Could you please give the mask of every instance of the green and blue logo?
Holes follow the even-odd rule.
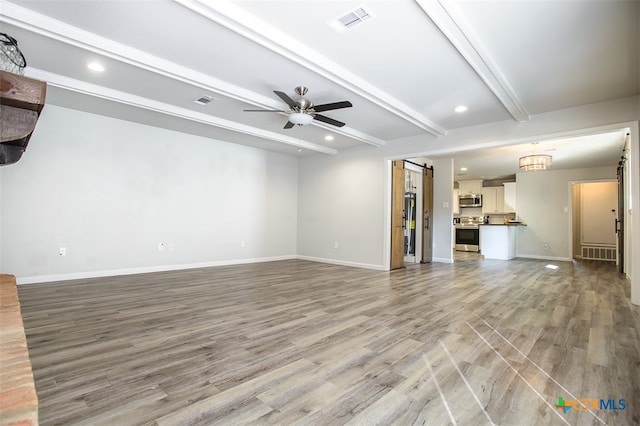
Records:
[[[560,396],[555,407],[560,410],[565,414],[572,408],[577,411],[586,410],[606,410],[621,411],[626,409],[626,399],[620,399],[616,400],[612,399],[607,399],[579,398],[567,401],[561,396]]]

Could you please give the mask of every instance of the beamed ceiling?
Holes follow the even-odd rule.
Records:
[[[458,128],[508,120],[527,123],[535,115],[572,107],[639,95],[640,91],[639,39],[640,3],[636,1],[464,1],[443,0],[347,1],[190,0],[124,1],[0,1],[0,30],[16,38],[27,60],[26,75],[49,82],[48,103],[293,155],[332,155],[355,146],[381,147],[403,138],[424,136],[427,142]],[[288,118],[284,112],[244,112],[248,109],[288,110],[287,104],[273,92],[280,91],[295,99],[295,86],[308,86],[306,98],[316,105],[348,100],[354,107],[321,112],[325,116],[347,124],[340,128],[317,120],[308,125],[283,128]],[[567,154],[578,164],[595,164],[594,154],[607,164],[616,164],[624,134],[617,132],[575,141],[578,147],[598,143],[600,150],[575,149]],[[335,29],[341,18],[355,12],[369,16],[341,30]],[[86,68],[93,61],[103,65],[103,73]],[[206,106],[193,102],[202,97],[212,98]],[[453,111],[460,104],[469,107],[463,114]],[[505,174],[508,170],[496,170],[491,174]]]

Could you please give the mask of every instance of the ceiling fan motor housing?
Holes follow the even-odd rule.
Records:
[[[306,95],[307,91],[308,93],[308,88],[304,86],[299,86],[295,88],[295,92],[300,96]]]

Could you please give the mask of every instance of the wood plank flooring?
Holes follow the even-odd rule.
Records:
[[[216,424],[391,425],[486,425],[625,425],[640,424],[640,309],[629,302],[629,285],[610,263],[558,262],[558,269],[547,268],[548,261],[518,259],[510,261],[486,260],[476,256],[450,264],[432,263],[386,273],[298,260],[19,286],[19,295],[40,405],[41,425],[209,425]],[[567,401],[583,398],[624,401],[625,410],[571,408],[566,414],[557,407],[560,397]]]

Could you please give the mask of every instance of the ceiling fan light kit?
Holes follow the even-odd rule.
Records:
[[[299,86],[294,89],[299,98],[295,101],[285,93],[280,91],[274,91],[274,93],[289,106],[290,111],[278,110],[243,110],[247,112],[283,112],[288,114],[288,120],[283,129],[290,129],[296,125],[300,126],[310,124],[314,119],[340,128],[346,124],[342,122],[319,114],[318,112],[328,111],[338,109],[352,107],[352,104],[348,101],[343,101],[318,105],[314,105],[311,101],[303,97],[308,92],[308,88],[303,86]]]
[[[291,123],[299,125],[305,125],[310,124],[313,120],[313,116],[305,113],[296,112],[292,112],[294,113],[289,114],[288,119]]]

